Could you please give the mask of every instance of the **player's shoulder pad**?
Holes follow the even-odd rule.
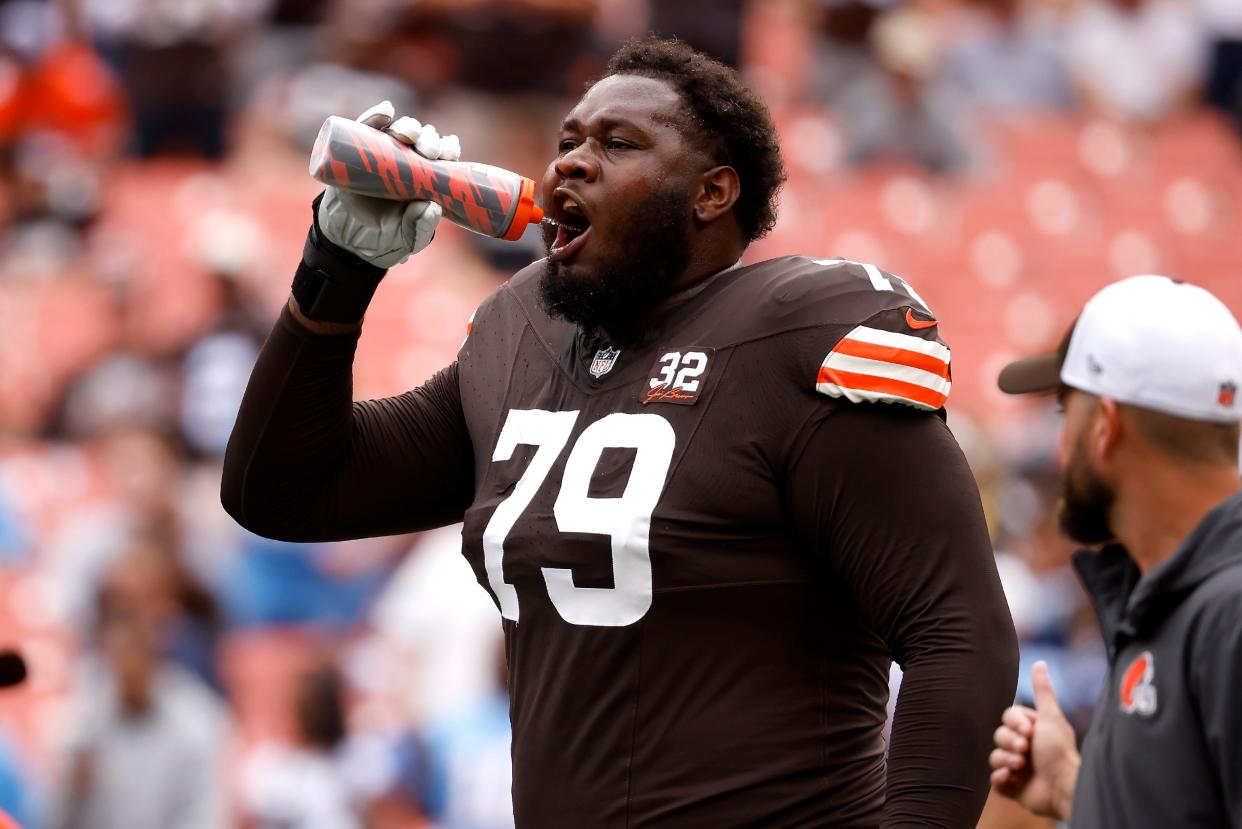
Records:
[[[815,390],[821,394],[855,403],[897,403],[929,411],[943,409],[951,390],[951,350],[938,338],[936,320],[924,311],[908,307],[883,311],[844,332],[826,352],[816,371]]]
[[[749,265],[724,276],[728,285],[712,299],[713,337],[721,345],[776,335],[802,328],[858,322],[886,309],[920,301],[904,281],[869,264],[837,259],[818,259],[802,256],[786,256]]]
[[[951,389],[951,351],[939,337],[939,324],[921,296],[906,281],[871,264],[839,259],[788,257],[770,262],[756,283],[766,297],[766,318],[787,330],[801,329],[806,332],[798,338],[798,375],[818,393],[855,404],[895,403],[929,411],[942,409]]]

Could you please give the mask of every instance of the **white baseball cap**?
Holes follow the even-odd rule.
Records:
[[[1218,422],[1242,421],[1242,328],[1226,306],[1205,289],[1163,276],[1145,275],[1127,278],[1104,288],[1088,301],[1058,350],[1007,364],[997,380],[1002,391],[1013,394],[1053,391],[1061,384],[1124,403],[1191,420]]]

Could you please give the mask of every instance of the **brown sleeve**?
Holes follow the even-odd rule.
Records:
[[[462,415],[456,362],[418,388],[396,397],[357,403],[352,402],[352,365],[359,332],[336,335],[313,334],[297,322],[286,307],[262,350],[251,376],[225,455],[221,494],[224,507],[241,525],[260,535],[290,541],[336,540],[417,531],[458,521],[472,498],[474,465],[469,435]]]
[[[1004,708],[1013,701],[1017,670],[1016,634],[1000,584],[975,481],[956,442],[941,417],[888,404],[821,409],[807,426],[805,444],[792,458],[789,499],[797,529],[848,587],[858,607],[904,671],[889,748],[887,791],[882,827],[974,827],[987,794],[990,736]]]

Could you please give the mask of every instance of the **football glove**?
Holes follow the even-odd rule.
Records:
[[[318,229],[327,240],[375,267],[386,269],[405,261],[430,243],[442,214],[441,206],[429,201],[402,202],[359,195],[328,185],[318,203],[317,214]],[[362,113],[356,120],[373,128],[383,130],[396,139],[411,146],[420,154],[429,159],[459,160],[461,152],[459,141],[456,135],[440,136],[434,126],[422,124],[412,117],[395,118],[394,106],[387,99]]]

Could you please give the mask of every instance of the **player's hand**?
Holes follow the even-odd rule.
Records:
[[[429,244],[442,215],[440,205],[427,201],[402,202],[357,195],[328,185],[319,203],[317,217],[320,232],[331,242],[375,266],[386,269],[403,262]],[[382,101],[355,119],[373,128],[383,130],[429,159],[459,160],[461,150],[456,135],[440,136],[433,125],[424,125],[410,117],[394,118],[394,107],[389,101]]]
[[[988,759],[992,768],[991,781],[997,792],[1016,801],[1035,814],[1064,820],[1069,818],[1080,761],[1073,729],[1060,709],[1045,664],[1042,660],[1034,665],[1032,681],[1036,707],[1014,706],[1006,709],[994,737],[995,748]]]

